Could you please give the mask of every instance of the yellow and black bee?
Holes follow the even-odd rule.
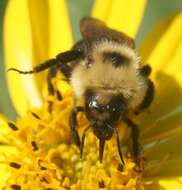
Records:
[[[138,140],[139,136],[139,127],[129,118],[129,113],[139,113],[150,105],[154,96],[154,86],[149,77],[151,70],[149,65],[142,66],[140,58],[136,51],[134,40],[123,33],[112,29],[106,26],[102,21],[89,17],[84,17],[80,23],[80,30],[83,38],[73,46],[71,50],[58,54],[55,58],[48,60],[29,71],[21,71],[11,67],[9,70],[14,70],[22,74],[28,74],[37,73],[49,68],[48,81],[48,89],[51,95],[54,93],[54,89],[51,83],[51,78],[55,77],[57,71],[60,70],[66,77],[73,88],[74,98],[77,101],[82,98],[84,102],[83,106],[74,106],[70,116],[70,126],[73,140],[80,149],[81,155],[83,151],[85,135],[88,129],[91,128],[99,140],[99,153],[100,161],[102,161],[104,149],[105,141],[110,139],[115,132],[119,156],[123,165],[124,162],[121,150],[121,143],[116,125],[122,120],[124,122],[131,128],[131,136],[133,144],[133,150],[134,158],[138,158],[139,154],[139,144]],[[77,129],[77,122],[76,117],[78,112],[84,112],[90,124],[90,126],[84,130],[82,138],[80,139]]]

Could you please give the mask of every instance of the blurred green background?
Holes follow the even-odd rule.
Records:
[[[147,6],[145,12],[141,25],[140,29],[136,38],[136,39],[137,46],[139,46],[142,41],[153,26],[163,18],[168,15],[171,15],[177,12],[182,11],[182,0],[148,0]],[[10,98],[8,94],[8,90],[5,78],[5,74],[3,54],[3,18],[6,6],[8,2],[8,0],[0,0],[0,113],[4,114],[10,119],[14,120],[16,117],[16,113],[14,109]],[[68,7],[72,26],[73,30],[73,34],[75,41],[79,39],[80,38],[79,27],[79,19],[86,15],[89,15],[93,4],[94,0],[67,0]]]

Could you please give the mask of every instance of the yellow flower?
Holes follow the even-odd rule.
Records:
[[[181,88],[182,82],[181,60],[182,36],[182,14],[176,14],[161,23],[152,31],[139,49],[144,62],[152,65],[153,70],[152,79],[155,83],[156,89],[155,99],[149,111],[138,117],[141,128],[141,142],[143,146],[144,168],[137,169],[130,156],[125,156],[126,167],[123,169],[119,162],[115,142],[110,140],[105,148],[104,163],[100,163],[98,157],[98,146],[92,132],[87,135],[83,159],[80,161],[78,148],[71,143],[68,119],[72,106],[72,92],[70,87],[66,82],[61,80],[61,73],[53,81],[54,86],[63,97],[63,101],[53,96],[47,96],[46,91],[45,72],[37,75],[22,76],[12,72],[7,74],[8,85],[10,94],[17,112],[21,115],[15,123],[7,120],[4,116],[0,115],[0,124],[1,128],[0,139],[1,144],[0,151],[0,177],[1,181],[0,188],[17,190],[22,189],[50,190],[55,189],[87,190],[108,189],[120,190],[139,189],[182,189],[181,181],[182,169],[182,154],[180,150],[182,131],[181,125],[182,117],[182,92]],[[72,44],[72,40],[67,11],[65,1],[52,0],[44,1],[26,1],[22,0],[16,1],[11,0],[8,4],[5,16],[4,31],[5,58],[7,68],[14,67],[27,71],[37,64],[61,52],[69,49]],[[96,0],[93,9],[92,15],[106,22],[109,26],[135,37],[146,4],[145,0],[132,1],[116,0],[104,0],[106,1]],[[78,120],[82,130],[87,124],[84,115],[80,114]]]

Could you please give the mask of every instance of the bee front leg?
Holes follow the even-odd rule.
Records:
[[[131,129],[132,146],[133,150],[133,155],[136,162],[140,161],[139,160],[140,150],[139,135],[139,130],[138,125],[137,125],[134,123],[129,118],[125,118],[124,121]]]
[[[80,148],[81,144],[79,135],[77,130],[78,122],[77,124],[77,120],[76,116],[77,118],[77,113],[79,112],[83,112],[84,110],[84,108],[79,106],[78,107],[74,107],[74,109],[72,111],[70,115],[70,121],[69,119],[70,124],[71,132],[72,137],[76,145]]]
[[[56,78],[56,76],[58,69],[57,67],[53,67],[49,69],[51,70],[48,71],[47,80],[48,87],[48,91],[50,95],[54,95],[55,94],[55,90],[52,83],[52,80],[55,76]]]

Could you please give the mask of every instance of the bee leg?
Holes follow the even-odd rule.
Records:
[[[54,59],[50,59],[38,65],[31,70],[27,71],[23,71],[15,68],[9,68],[8,71],[15,71],[19,73],[20,74],[29,74],[38,73],[43,71],[53,66],[58,64],[57,60],[53,58]]]
[[[110,125],[106,125],[113,130],[116,136],[116,141],[119,155],[121,161],[123,165],[125,165],[123,157],[121,148],[121,144],[119,136],[118,128],[113,127]]]
[[[140,69],[140,74],[147,77],[149,76],[151,72],[151,69],[150,65],[145,65],[141,68]]]
[[[83,59],[84,55],[82,54],[84,53],[78,50],[73,50],[72,48],[72,50],[58,54],[56,57],[56,60],[60,63],[58,66],[60,70],[65,76],[68,80],[70,78],[75,62],[73,62],[73,61],[81,59]]]
[[[100,163],[102,163],[104,151],[105,141],[105,139],[99,139],[99,155]]]
[[[80,158],[82,158],[84,145],[85,137],[87,132],[90,128],[90,126],[88,126],[88,127],[84,129],[81,141],[80,148]]]
[[[76,117],[78,112],[83,112],[84,110],[84,108],[79,106],[77,107],[75,107],[72,111],[70,115],[70,119],[69,121],[70,123],[71,133],[73,140],[78,147],[80,148],[81,144],[79,135],[77,129],[76,129],[78,125],[77,120],[77,118]]]
[[[8,71],[15,71],[21,74],[29,74],[38,73],[43,71],[52,67],[58,66],[65,76],[70,75],[71,69],[70,65],[65,64],[71,62],[75,60],[82,59],[84,57],[83,52],[82,52],[78,50],[70,50],[65,52],[64,52],[57,55],[55,58],[51,59],[48,60],[38,65],[31,70],[27,71],[22,71],[18,69],[14,68],[9,68]]]
[[[124,121],[131,129],[132,146],[133,150],[133,155],[136,162],[140,161],[139,160],[140,149],[139,138],[139,129],[137,125],[132,122],[129,118],[125,118]]]
[[[138,114],[148,108],[152,102],[154,97],[154,86],[153,82],[149,79],[148,78],[147,85],[148,85],[145,97],[144,98],[137,111],[136,110],[136,114]]]
[[[53,67],[49,69],[51,70],[48,71],[47,80],[48,87],[48,91],[50,95],[54,95],[55,93],[55,89],[54,88],[51,79],[52,81],[52,78],[56,77],[56,76],[58,69],[57,67]]]
[[[119,137],[118,129],[116,128],[114,128],[114,129],[116,136],[116,140],[118,151],[120,158],[121,161],[123,165],[125,164],[124,161],[121,149],[121,145]]]

